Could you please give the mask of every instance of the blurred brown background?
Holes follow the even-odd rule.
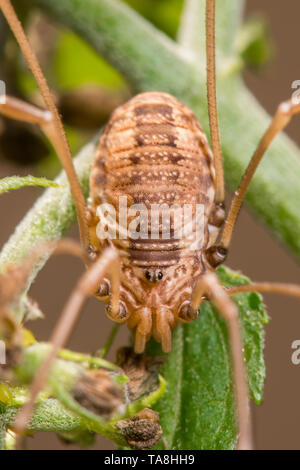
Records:
[[[271,319],[270,323],[266,328],[266,349],[267,377],[264,402],[262,406],[253,406],[254,423],[256,447],[260,449],[300,449],[300,435],[299,431],[300,413],[299,399],[300,387],[300,365],[296,366],[291,363],[291,343],[296,339],[300,339],[300,302],[276,296],[266,295],[265,299]],[[275,1],[248,0],[246,14],[258,12],[267,18],[275,45],[276,54],[274,60],[259,73],[249,72],[245,74],[246,82],[257,98],[270,113],[274,113],[278,103],[291,96],[291,83],[295,80],[300,80],[300,56],[298,52],[300,4],[297,0]],[[262,281],[266,280],[298,283],[300,279],[300,268],[284,250],[245,209],[241,213],[227,264],[232,268],[239,269],[254,280]],[[65,257],[58,257],[51,260],[40,274],[31,291],[33,297],[39,301],[41,308],[48,314],[45,320],[31,323],[31,327],[40,340],[47,339],[70,291],[82,270],[81,262]],[[111,327],[111,322],[105,317],[103,305],[91,298],[86,306],[69,345],[77,350],[94,351],[101,346]],[[17,224],[41,192],[41,190],[30,188],[0,196],[0,244],[4,243]],[[44,449],[65,448],[55,436],[47,433],[38,435],[28,441],[28,447],[32,449]],[[30,167],[17,167],[1,160],[0,177],[18,173],[26,174],[30,173]],[[300,118],[296,117],[288,129],[288,133],[300,146]],[[124,326],[119,333],[111,355],[113,357],[117,346],[126,343],[128,334]],[[96,448],[109,449],[113,446],[103,439],[98,438]],[[76,235],[75,228],[71,234]]]

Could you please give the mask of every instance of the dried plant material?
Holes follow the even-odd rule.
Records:
[[[118,426],[130,447],[133,449],[141,450],[150,449],[156,445],[162,436],[162,430],[159,421],[158,413],[150,409],[145,409],[132,418],[127,420],[123,420],[118,423]]]
[[[129,393],[129,397],[131,401],[137,400],[143,395],[150,393],[156,389],[158,385],[158,374],[164,361],[167,359],[163,356],[151,356],[135,354],[132,348],[124,347],[117,352],[117,363],[122,369],[129,379],[128,389]]]
[[[111,419],[114,415],[119,414],[124,410],[125,402],[125,395],[124,388],[117,384],[116,384],[112,375],[109,371],[102,369],[86,371],[81,379],[77,383],[73,393],[75,400],[83,407],[97,415],[105,419]]]

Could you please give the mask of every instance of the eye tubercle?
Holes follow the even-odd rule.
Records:
[[[154,283],[162,279],[163,277],[163,273],[160,271],[146,271],[145,273],[145,277],[149,282],[153,282]]]

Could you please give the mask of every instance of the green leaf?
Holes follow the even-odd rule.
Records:
[[[16,176],[6,177],[0,180],[0,194],[2,194],[12,190],[20,189],[21,188],[30,186],[51,187],[59,188],[58,184],[50,180],[43,178],[35,177],[30,175],[23,177]]]
[[[173,350],[163,368],[161,372],[167,382],[167,390],[154,408],[159,412],[160,420],[169,449],[185,450],[192,449],[233,449],[236,442],[236,433],[232,379],[231,357],[225,321],[210,303],[205,303],[201,305],[200,315],[196,321],[177,328],[174,333],[173,340]],[[260,403],[262,399],[265,368],[263,356],[264,344],[264,336],[263,325],[267,322],[267,318],[261,296],[256,293],[233,295],[241,315],[245,355],[248,373],[250,394],[256,403]],[[247,278],[224,267],[218,269],[219,279],[224,286],[231,286],[249,283]],[[159,354],[158,346],[152,343],[149,349],[151,354]]]
[[[36,408],[35,413],[30,422],[29,429],[33,431],[52,431],[60,433],[69,432],[78,432],[83,429],[85,429],[83,418],[76,415],[65,408],[58,400],[49,398],[51,399],[44,400],[39,403]],[[0,409],[0,423],[2,422],[6,428],[13,425],[14,420],[18,411],[18,407],[13,406]]]

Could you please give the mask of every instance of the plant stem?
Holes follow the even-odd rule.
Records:
[[[115,324],[112,328],[108,338],[103,348],[100,349],[97,353],[99,357],[100,358],[104,359],[108,353],[119,330],[120,324]]]
[[[51,187],[58,187],[58,185],[54,182],[45,178],[40,178],[36,177],[30,176],[21,177],[17,176],[7,177],[0,179],[0,194],[2,194],[12,190],[20,189],[21,188],[30,186]]]

